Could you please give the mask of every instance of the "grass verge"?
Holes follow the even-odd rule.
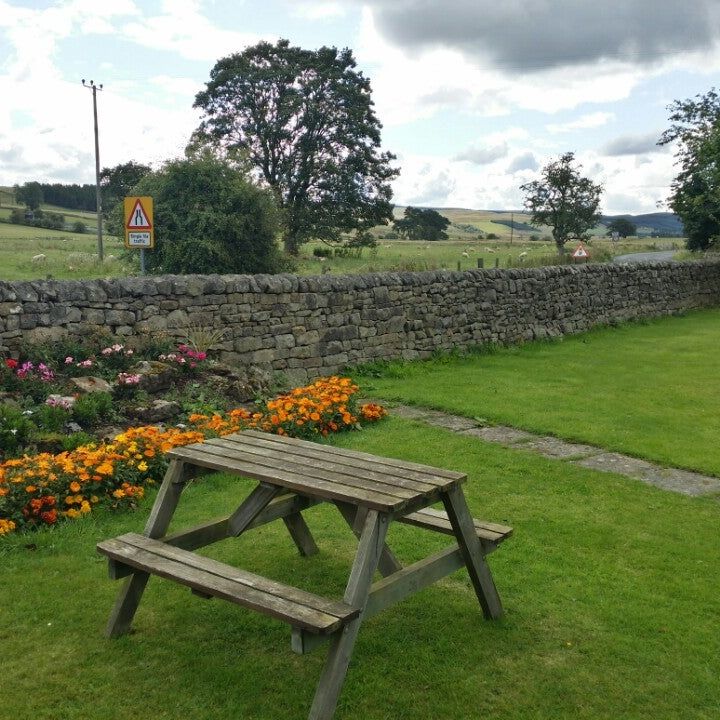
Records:
[[[717,403],[720,396],[720,355],[717,350],[720,333],[720,310],[706,310],[681,316],[600,329],[554,342],[538,342],[465,357],[447,357],[427,362],[390,364],[365,370],[360,380],[365,394],[430,407],[594,445],[675,466],[684,467],[720,476],[720,416]]]
[[[516,534],[489,559],[507,614],[500,622],[484,622],[465,573],[461,571],[364,624],[336,715],[339,720],[529,718],[716,718],[720,710],[720,679],[715,669],[720,650],[718,633],[720,562],[717,551],[718,502],[677,496],[610,474],[600,473],[392,418],[384,425],[333,438],[333,444],[462,470],[470,474],[466,492],[474,516],[514,525]],[[30,535],[6,537],[0,543],[0,586],[3,716],[43,720],[134,720],[139,716],[192,720],[305,718],[324,657],[324,649],[302,658],[289,652],[287,626],[221,601],[201,601],[181,587],[153,578],[136,617],[135,633],[113,642],[100,636],[119,585],[106,579],[104,564],[93,548],[97,540],[143,527],[150,501],[141,512],[83,521]],[[355,547],[349,532],[332,507],[319,507],[306,513],[322,554],[313,558],[300,558],[280,522],[251,532],[247,537],[208,548],[208,554],[310,589],[340,596]],[[219,475],[192,483],[177,512],[178,527],[227,512],[236,506],[245,481]],[[412,527],[392,527],[388,543],[408,562],[448,541]]]

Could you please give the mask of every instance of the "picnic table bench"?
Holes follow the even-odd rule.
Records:
[[[485,556],[513,533],[509,527],[472,519],[461,486],[467,476],[462,473],[254,431],[248,431],[170,450],[170,463],[143,534],[129,533],[98,543],[97,550],[108,557],[110,578],[126,578],[111,613],[105,633],[112,638],[128,632],[150,574],[188,586],[197,596],[221,598],[286,622],[291,626],[291,649],[303,654],[322,643],[330,642],[327,659],[318,684],[309,716],[310,720],[332,719],[362,620],[466,566],[485,618],[501,617],[502,606]],[[301,555],[314,556],[319,550],[301,512],[321,502],[333,503],[360,541],[342,601],[330,599],[197,554],[194,550],[239,534],[281,518]],[[166,535],[185,484],[199,472],[229,472],[254,480],[258,483],[231,515]],[[394,521],[453,536],[456,543],[404,568],[385,542],[389,524]],[[444,512],[429,506],[442,502]],[[373,583],[376,569],[384,577]]]

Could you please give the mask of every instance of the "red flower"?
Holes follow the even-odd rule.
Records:
[[[12,370],[16,369],[18,365],[18,361],[10,358],[9,358],[5,360],[5,366]]]

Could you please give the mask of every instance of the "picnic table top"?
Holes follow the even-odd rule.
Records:
[[[233,472],[241,476],[283,487],[302,495],[351,504],[394,514],[404,513],[440,500],[441,493],[466,480],[466,474],[415,463],[376,456],[366,453],[338,448],[307,441],[255,431],[244,431],[235,434],[173,449],[168,453],[169,457],[223,472]]]

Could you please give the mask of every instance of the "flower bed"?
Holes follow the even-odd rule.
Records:
[[[240,408],[221,413],[194,414],[189,417],[190,428],[131,427],[106,443],[91,443],[66,452],[27,455],[0,463],[0,534],[55,524],[59,521],[81,517],[99,507],[110,508],[134,507],[144,494],[144,488],[161,480],[166,467],[165,454],[172,448],[251,428],[296,437],[315,438],[359,426],[360,419],[374,422],[387,414],[383,407],[371,403],[358,407],[355,396],[359,388],[346,378],[328,377],[259,405],[257,413]]]

